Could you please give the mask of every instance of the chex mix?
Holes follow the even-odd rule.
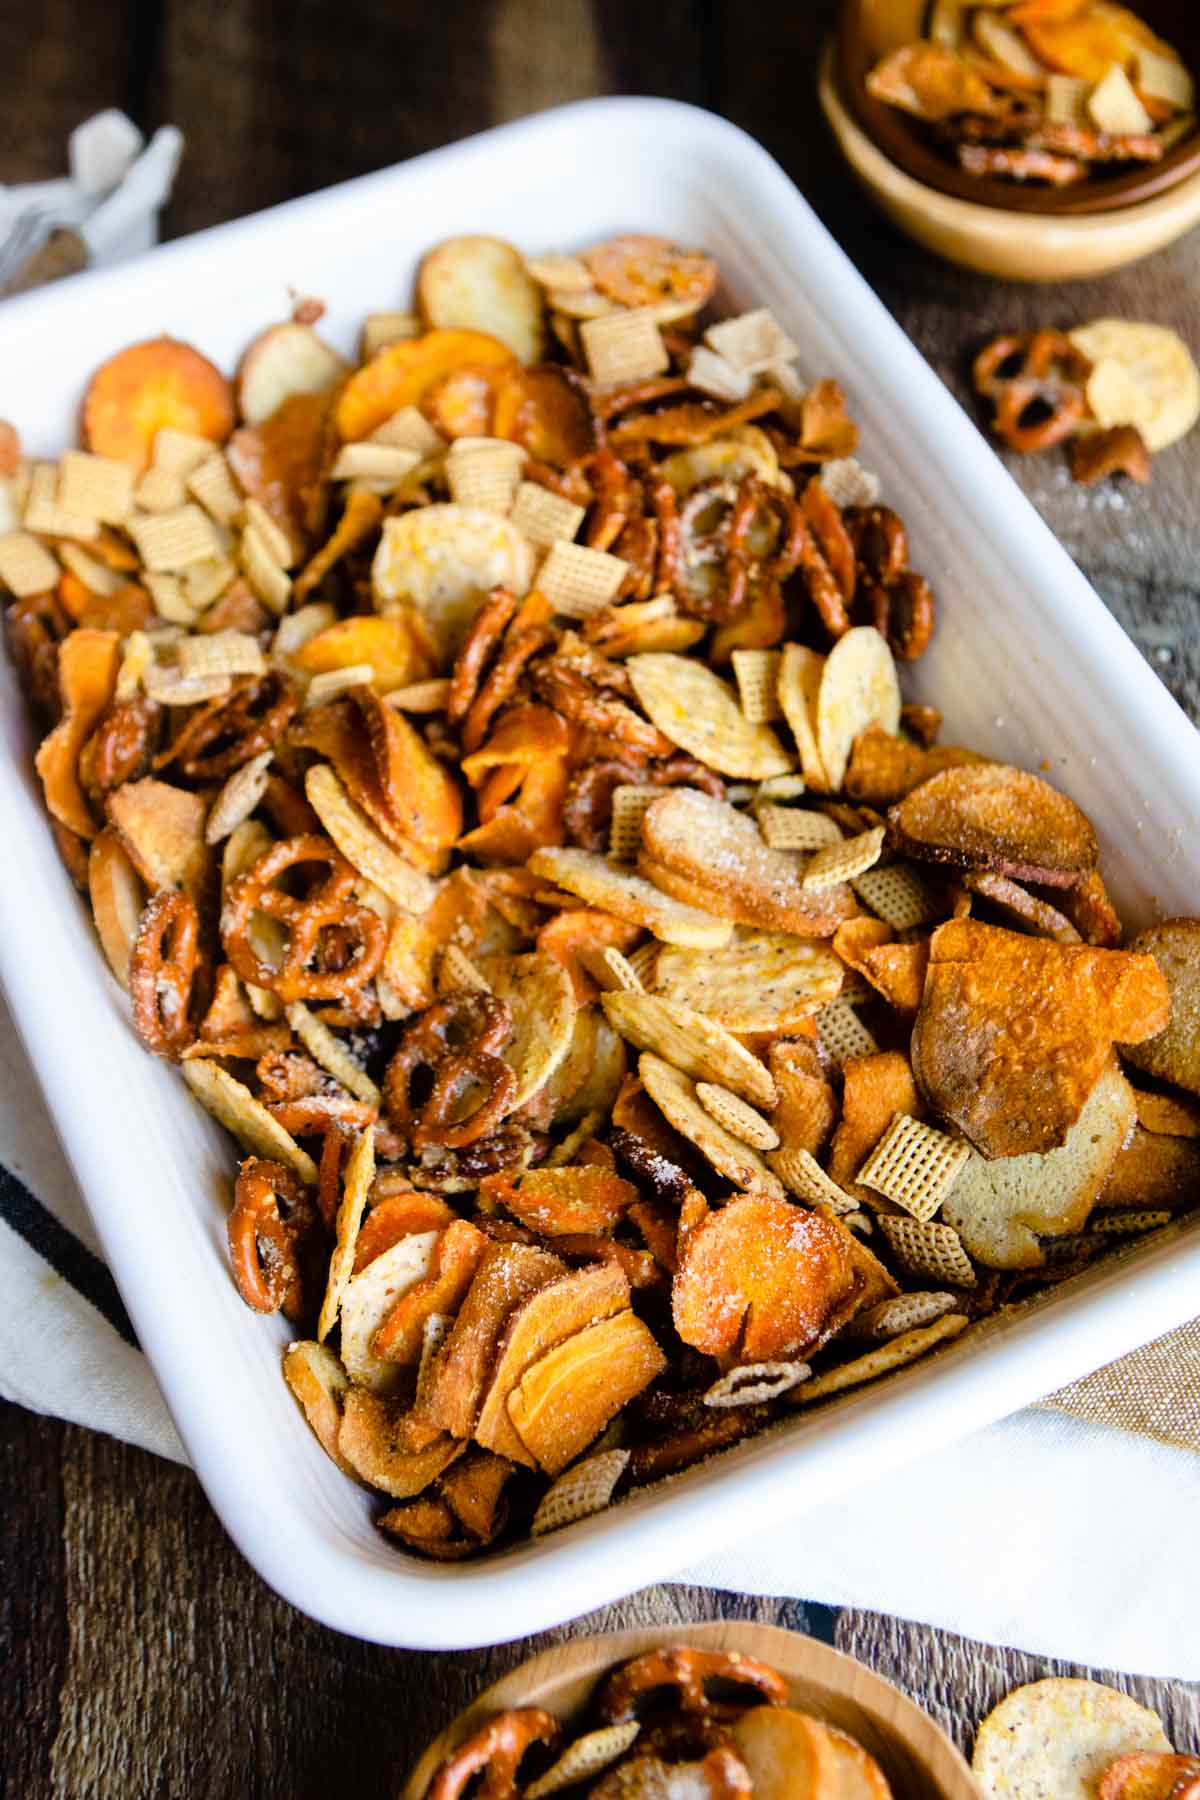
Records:
[[[245,1304],[290,1326],[282,1373],[321,1446],[380,1502],[378,1525],[410,1551],[445,1560],[553,1529],[924,1355],[1189,1206],[1200,1179],[1200,921],[1170,920],[1125,943],[1087,817],[1042,777],[942,741],[936,707],[903,701],[899,675],[931,642],[937,602],[858,447],[842,392],[764,308],[718,319],[710,256],[633,234],[530,260],[494,238],[452,238],[423,259],[412,311],[369,314],[357,363],[325,344],[314,300],[254,338],[231,382],[198,351],[167,337],[128,346],[93,373],[82,402],[82,449],[37,461],[0,428],[0,570],[7,642],[39,730],[36,764],[57,843],[147,1052],[171,1061],[239,1149],[227,1228],[231,1276]]]

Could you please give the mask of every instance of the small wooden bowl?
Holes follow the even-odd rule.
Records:
[[[830,43],[822,59],[818,93],[825,116],[853,173],[874,203],[906,234],[946,259],[986,275],[1029,282],[1054,282],[1096,276],[1136,261],[1169,244],[1200,221],[1200,171],[1139,205],[1125,204],[1108,213],[1077,216],[1050,216],[965,201],[917,180],[884,153],[853,116],[836,79],[836,51]]]
[[[730,1621],[610,1634],[568,1641],[531,1659],[493,1685],[435,1739],[418,1762],[402,1792],[402,1800],[423,1800],[431,1778],[444,1757],[495,1714],[517,1706],[541,1706],[568,1724],[580,1717],[600,1680],[613,1667],[649,1649],[678,1644],[741,1651],[771,1665],[787,1679],[792,1703],[853,1736],[878,1760],[890,1782],[895,1800],[981,1800],[980,1790],[960,1753],[932,1720],[896,1688],[853,1659],[813,1639],[772,1626]]]
[[[873,97],[866,88],[866,74],[882,56],[923,35],[928,8],[927,0],[843,0],[837,31],[838,80],[842,96],[857,123],[893,164],[924,185],[971,204],[995,207],[1003,211],[1063,218],[1107,213],[1146,202],[1200,172],[1200,128],[1195,128],[1159,162],[1110,175],[1098,173],[1071,188],[1055,189],[969,175],[931,144],[919,120]],[[1200,9],[1193,0],[1131,0],[1132,7],[1150,28],[1175,47],[1190,69],[1200,73]]]

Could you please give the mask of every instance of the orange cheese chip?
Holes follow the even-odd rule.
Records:
[[[479,1191],[483,1202],[499,1203],[524,1225],[549,1238],[567,1234],[612,1232],[626,1211],[638,1198],[638,1190],[607,1167],[577,1164],[572,1166],[531,1170],[517,1184],[507,1172],[487,1177],[481,1182]]]
[[[750,1195],[733,1200],[707,1216],[685,1237],[673,1289],[672,1306],[675,1327],[683,1341],[713,1357],[748,1362],[792,1358],[818,1345],[841,1318],[856,1286],[849,1234],[833,1220],[769,1196]]]
[[[1042,1153],[1063,1144],[1101,1074],[1114,1042],[1137,1044],[1161,1030],[1169,1019],[1167,983],[1152,956],[1058,944],[962,918],[938,928],[930,942],[930,964],[911,1046],[916,1077],[933,1110],[958,1126],[986,1158]]]
[[[59,647],[58,678],[64,717],[43,741],[36,755],[36,767],[43,784],[47,808],[56,820],[83,838],[94,837],[98,827],[78,782],[79,754],[112,698],[120,657],[120,639],[115,632],[81,629],[71,632]]]
[[[414,1365],[420,1361],[425,1323],[432,1314],[454,1313],[460,1305],[489,1241],[470,1221],[455,1218],[441,1234],[435,1253],[433,1272],[402,1293],[375,1332],[371,1347],[373,1354],[381,1359]]]
[[[334,421],[342,441],[360,441],[406,406],[418,404],[437,380],[463,367],[490,368],[515,366],[517,360],[504,344],[484,333],[470,330],[431,330],[420,337],[394,342],[383,349],[346,381],[335,402]]]
[[[157,434],[165,428],[178,429],[219,443],[229,435],[234,423],[233,393],[229,382],[209,360],[188,345],[166,336],[130,345],[100,366],[93,375],[84,399],[82,418],[84,440],[91,452],[123,461],[139,472],[149,467]]]

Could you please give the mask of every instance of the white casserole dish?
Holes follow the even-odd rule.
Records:
[[[769,304],[801,346],[805,372],[841,378],[862,431],[862,454],[909,525],[916,563],[933,581],[942,609],[936,643],[909,687],[945,708],[948,738],[1051,773],[1098,823],[1106,875],[1129,922],[1192,909],[1200,892],[1200,760],[1192,728],[975,430],[772,160],[740,131],[703,112],[656,100],[610,100],[568,107],[166,248],[148,258],[9,303],[0,311],[4,374],[0,405],[35,454],[56,454],[71,438],[85,374],[122,343],[168,330],[230,367],[255,329],[287,314],[289,287],[329,302],[322,330],[349,349],[365,310],[405,304],[416,260],[426,246],[454,230],[491,230],[530,249],[581,244],[617,227],[657,230],[713,250],[726,273],[732,305]],[[278,1372],[287,1326],[251,1315],[233,1290],[223,1241],[231,1148],[170,1069],[144,1055],[54,849],[33,776],[23,705],[5,664],[0,829],[8,877],[0,886],[0,979],[130,1313],[206,1492],[242,1552],[285,1598],[330,1626],[381,1643],[442,1650],[512,1639],[586,1611],[1005,1414],[1193,1316],[1200,1284],[1200,1218],[1088,1273],[1015,1320],[995,1320],[933,1359],[566,1531],[468,1566],[410,1561],[372,1527],[373,1504],[336,1471],[307,1430]]]

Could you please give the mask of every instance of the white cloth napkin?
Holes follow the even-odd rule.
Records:
[[[796,1523],[765,1539],[752,1539],[683,1571],[676,1578],[742,1592],[773,1594],[889,1612],[993,1642],[1122,1672],[1200,1679],[1200,1633],[1196,1630],[1195,1597],[1200,1591],[1200,1457],[1125,1432],[1088,1426],[1064,1414],[1032,1411],[1021,1414],[831,1504],[806,1512],[798,1491]],[[0,1007],[0,1394],[27,1407],[100,1429],[179,1462],[187,1459],[98,1252],[93,1232],[7,1013]]]

